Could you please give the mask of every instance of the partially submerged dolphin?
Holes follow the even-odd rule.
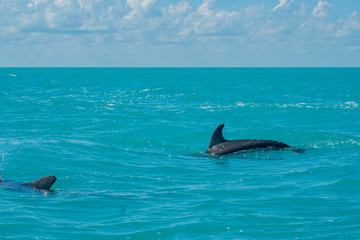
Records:
[[[270,140],[226,140],[223,136],[222,131],[225,124],[220,124],[215,130],[212,135],[209,146],[205,154],[214,155],[223,155],[233,153],[240,151],[254,149],[264,148],[273,149],[290,149],[291,147],[284,143],[276,141]],[[302,152],[298,149],[292,149],[293,151],[297,151]]]
[[[39,190],[45,190],[49,191],[52,186],[55,182],[56,181],[56,177],[54,176],[45,176],[43,177],[38,179],[34,181],[25,183],[21,183],[12,181],[4,181],[0,179],[0,184],[6,184],[13,187],[19,187],[23,186],[28,187]]]

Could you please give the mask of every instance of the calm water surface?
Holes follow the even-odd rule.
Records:
[[[148,68],[111,69],[101,68],[0,68],[0,173],[4,179],[25,182],[47,175],[55,175],[58,179],[50,193],[0,187],[0,239],[314,239],[360,239],[360,68],[249,68]],[[213,129],[225,122],[224,137],[228,139],[245,139],[249,138],[278,140],[295,147],[308,149],[303,154],[286,151],[251,151],[220,157],[211,157],[200,154],[206,151]]]

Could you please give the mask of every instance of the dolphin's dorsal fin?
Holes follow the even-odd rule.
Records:
[[[40,178],[32,182],[25,183],[25,185],[27,185],[33,188],[43,190],[50,190],[50,189],[55,182],[56,181],[56,177],[54,176],[47,176]]]
[[[224,139],[222,132],[222,130],[224,126],[224,124],[220,124],[214,131],[211,138],[210,143],[208,148],[210,148],[216,145],[227,141],[228,140]]]

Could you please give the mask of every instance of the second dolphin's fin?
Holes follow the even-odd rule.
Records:
[[[50,190],[50,189],[55,182],[56,181],[56,177],[54,176],[47,176],[40,178],[32,182],[25,183],[25,185],[27,185],[35,189],[44,190]]]

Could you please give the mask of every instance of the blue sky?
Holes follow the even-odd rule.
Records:
[[[53,67],[221,67],[360,67],[360,1],[354,0],[166,0],[0,0],[0,66]]]

